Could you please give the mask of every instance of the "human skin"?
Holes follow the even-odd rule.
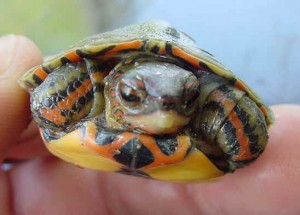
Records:
[[[300,105],[280,105],[272,107],[276,121],[270,130],[270,138],[269,143],[265,151],[259,159],[248,167],[237,171],[214,182],[206,183],[180,184],[164,182],[123,175],[115,173],[109,173],[79,168],[60,160],[49,154],[43,145],[35,125],[31,120],[28,94],[18,86],[17,80],[25,71],[42,62],[42,57],[38,49],[31,41],[24,37],[12,35],[0,38],[0,110],[0,159],[20,159],[25,160],[16,165],[9,171],[0,171],[0,215],[7,215],[18,214],[27,215],[70,214],[74,215],[113,214],[142,214],[146,215],[169,214],[208,214],[241,214],[245,215],[250,214],[300,214],[300,161]]]

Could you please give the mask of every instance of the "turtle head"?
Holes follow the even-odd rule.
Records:
[[[169,134],[176,133],[189,123],[197,105],[197,99],[199,95],[199,82],[194,74],[172,63],[157,61],[150,61],[146,62],[136,62],[129,64],[122,64],[115,69],[107,79],[105,88],[106,102],[106,118],[109,126],[115,129],[135,130],[143,133],[154,134]]]

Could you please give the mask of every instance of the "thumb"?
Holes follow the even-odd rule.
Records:
[[[1,61],[0,66],[0,135],[0,162],[3,160],[6,153],[10,147],[14,145],[22,132],[28,125],[30,118],[29,98],[27,92],[20,88],[17,81],[24,72],[34,66],[42,62],[42,58],[39,50],[34,43],[23,36],[11,35],[0,37],[0,57]]]

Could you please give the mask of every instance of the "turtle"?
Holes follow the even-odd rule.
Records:
[[[48,150],[56,156],[79,167],[116,172],[161,180],[178,182],[209,181],[246,166],[256,160],[266,147],[268,140],[268,130],[273,121],[272,112],[250,88],[217,60],[208,52],[198,47],[194,39],[166,22],[159,20],[153,20],[140,24],[130,25],[119,29],[89,37],[76,44],[65,51],[26,72],[19,80],[20,85],[30,93],[32,115],[38,126],[42,137]]]

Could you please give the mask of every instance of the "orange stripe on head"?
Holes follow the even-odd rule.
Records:
[[[179,48],[175,46],[173,46],[172,50],[172,54],[175,56],[180,58],[186,61],[192,65],[196,68],[199,69],[201,69],[206,70],[199,65],[200,62],[198,58],[193,56],[194,55],[187,54],[186,52]]]
[[[250,150],[250,146],[249,139],[245,133],[244,130],[244,126],[240,119],[235,111],[232,111],[228,116],[228,118],[232,125],[235,129],[235,133],[237,138],[237,140],[240,146],[238,155],[234,156],[233,156],[232,160],[237,161],[248,160],[252,158],[253,156]]]
[[[134,40],[136,41],[128,42],[124,43],[116,44],[116,47],[106,52],[106,56],[107,55],[115,54],[117,52],[130,49],[135,49],[135,50],[139,49],[143,46],[143,42],[139,40]]]
[[[110,91],[110,95],[109,93],[110,97],[115,98],[116,97],[116,93],[115,89],[111,89]]]
[[[39,67],[34,70],[34,74],[36,75],[43,81],[47,78],[48,74],[44,71],[42,67]]]
[[[120,103],[116,100],[115,100],[111,102],[111,106],[113,107],[118,106],[120,106]]]
[[[116,118],[121,117],[125,116],[124,115],[124,113],[119,109],[117,109],[114,113],[114,114]]]
[[[72,62],[77,62],[82,60],[82,57],[79,56],[76,52],[77,51],[72,50],[74,51],[70,51],[64,54],[64,58],[65,57],[71,61]]]
[[[113,78],[115,78],[115,79],[120,77],[122,74],[123,73],[118,72],[113,74]]]

